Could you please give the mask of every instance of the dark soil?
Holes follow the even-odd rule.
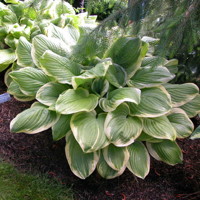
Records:
[[[30,106],[30,103],[23,103],[12,99],[11,101],[0,105],[0,157],[11,163],[20,170],[31,173],[47,173],[64,184],[71,186],[74,192],[76,200],[158,200],[185,200],[200,199],[200,144],[199,140],[194,140],[194,141],[187,139],[177,141],[183,150],[184,158],[183,164],[174,166],[170,166],[152,159],[151,162],[151,169],[150,173],[144,181],[135,177],[127,170],[123,175],[118,178],[111,180],[104,180],[95,172],[90,177],[85,180],[81,180],[72,174],[66,161],[64,150],[65,141],[52,142],[51,131],[46,131],[39,134],[33,135],[10,133],[9,128],[9,123],[17,114]],[[0,82],[0,94],[5,90],[5,86]],[[195,124],[199,123],[197,118]]]

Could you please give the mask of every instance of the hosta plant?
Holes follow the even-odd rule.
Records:
[[[156,58],[147,53],[149,45],[155,41],[146,37],[142,39],[128,36],[119,37],[105,52],[101,52],[101,57],[94,56],[95,49],[85,44],[88,55],[86,59],[78,62],[79,55],[75,49],[80,46],[82,39],[80,32],[67,33],[62,29],[53,25],[46,35],[36,35],[30,44],[21,36],[19,43],[19,47],[17,51],[18,61],[6,75],[5,79],[8,86],[8,91],[17,99],[23,101],[36,100],[30,108],[17,115],[9,125],[12,132],[34,134],[51,128],[53,139],[58,140],[65,137],[66,141],[65,151],[67,160],[73,173],[80,178],[84,179],[93,173],[95,168],[103,178],[111,179],[120,176],[127,167],[136,177],[145,178],[149,172],[150,166],[150,155],[154,158],[170,165],[181,163],[183,158],[181,150],[176,142],[176,138],[184,138],[190,136],[195,126],[190,119],[200,112],[200,96],[198,87],[190,82],[181,85],[168,83],[175,77],[173,70],[176,60],[159,59],[160,63],[152,64]],[[25,44],[21,49],[20,44]]]
[[[0,72],[7,68],[11,64],[17,59],[15,51],[18,46],[19,42],[19,38],[23,36],[26,40],[31,41],[37,35],[46,33],[51,23],[55,25],[63,28],[67,28],[69,27],[78,29],[83,28],[91,29],[95,27],[96,16],[87,16],[87,13],[76,14],[72,6],[68,3],[62,0],[43,0],[39,1],[27,0],[23,1],[13,0],[4,1],[11,4],[5,5],[0,2]]]

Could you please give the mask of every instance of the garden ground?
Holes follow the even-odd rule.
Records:
[[[183,164],[172,166],[151,159],[151,169],[150,173],[145,180],[138,179],[131,174],[128,170],[121,176],[112,180],[103,180],[95,171],[90,177],[85,180],[81,180],[72,174],[67,163],[64,152],[64,147],[65,143],[64,139],[53,143],[50,131],[46,131],[39,134],[33,135],[10,133],[9,128],[9,123],[17,114],[30,106],[30,103],[19,102],[13,99],[12,100],[3,104],[0,104],[0,157],[11,163],[22,172],[33,173],[47,174],[66,186],[72,187],[73,192],[76,200],[130,200],[191,200],[200,199],[200,144],[199,140],[194,140],[194,141],[187,139],[177,141],[183,150],[184,159]],[[0,84],[0,95],[5,91],[5,87],[1,81]],[[193,122],[197,125],[200,121],[197,117]]]

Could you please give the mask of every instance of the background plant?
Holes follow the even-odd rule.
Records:
[[[63,28],[67,26],[72,26],[76,28],[87,26],[88,28],[91,27],[93,28],[95,25],[95,16],[91,17],[84,13],[76,15],[74,10],[72,6],[68,3],[61,0],[54,1],[52,0],[35,1],[31,0],[24,1],[4,1],[12,4],[5,5],[2,3],[0,3],[0,72],[7,68],[11,64],[16,60],[15,50],[18,45],[19,39],[22,35],[27,41],[31,41],[35,36],[39,34],[43,34],[47,31],[47,27],[52,23],[58,26]]]
[[[156,159],[172,165],[182,162],[182,154],[181,150],[176,142],[176,138],[184,138],[190,136],[194,128],[193,124],[189,118],[193,117],[200,112],[199,89],[195,84],[189,83],[180,85],[167,83],[175,77],[174,73],[178,60],[168,60],[162,57],[152,55],[153,49],[158,40],[147,37],[140,38],[127,36],[113,37],[107,49],[99,47],[101,42],[94,43],[92,38],[88,39],[87,33],[81,29],[61,28],[51,24],[45,35],[41,34],[34,37],[31,44],[24,37],[20,37],[16,53],[18,61],[5,78],[8,88],[8,92],[18,99],[24,101],[37,100],[30,108],[17,115],[10,125],[11,131],[18,133],[22,132],[34,134],[51,128],[54,141],[66,137],[66,155],[70,168],[75,175],[83,179],[89,176],[96,169],[101,176],[109,179],[121,175],[127,167],[133,174],[144,179],[150,170],[150,155]],[[89,43],[84,43],[86,37]],[[82,55],[79,49],[83,50]],[[28,44],[25,48],[24,43]]]

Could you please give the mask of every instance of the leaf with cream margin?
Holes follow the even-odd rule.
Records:
[[[102,78],[96,78],[92,83],[91,88],[94,93],[99,96],[103,97],[108,91],[109,87],[109,83],[106,79]]]
[[[104,158],[102,153],[101,153],[99,161],[97,165],[97,170],[101,177],[108,179],[112,179],[115,178],[119,176],[125,171],[126,167],[126,166],[124,167],[119,171],[112,169],[107,163]]]
[[[113,92],[108,93],[108,97],[106,98],[101,98],[99,102],[99,106],[102,107],[100,108],[106,112],[110,112],[115,110],[119,105],[125,102],[131,102],[134,104],[139,104],[140,102],[140,96],[141,92],[139,89],[130,87],[123,87],[125,88],[121,88],[111,91]]]
[[[60,95],[56,103],[56,105],[55,107],[57,112],[61,113],[62,114],[70,114],[84,111],[88,112],[93,111],[96,107],[98,103],[98,98],[97,96],[93,94],[89,94],[88,90],[81,88],[76,89],[78,90],[70,89],[69,89]]]
[[[136,176],[143,179],[147,176],[150,170],[150,157],[148,152],[146,148],[142,142],[135,142],[133,143],[127,147],[127,148],[129,152],[130,156],[129,160],[127,164],[127,168]]]
[[[164,87],[160,86],[161,87],[146,88],[142,89],[141,92],[141,100],[139,104],[137,105],[132,103],[128,103],[130,110],[130,115],[134,116],[143,117],[158,117],[166,114],[170,111],[172,107],[171,104],[171,100],[170,96],[167,92]]]
[[[41,57],[45,52],[45,51],[49,50],[61,56],[65,57],[69,57],[70,51],[71,51],[69,47],[64,43],[63,42],[63,41],[56,38],[50,38],[44,35],[40,35],[42,34],[35,36],[32,41],[32,45],[33,45],[31,50],[31,54],[34,64],[38,67],[40,67],[40,62],[39,62]]]
[[[64,92],[65,90],[69,89],[68,85],[66,85],[58,83],[53,82],[49,82],[44,85],[38,90],[36,95],[36,99],[43,104],[49,106],[51,106],[56,103],[57,100],[60,94]]]
[[[183,157],[182,152],[180,148],[177,144],[177,143],[172,141],[166,140],[162,141],[164,142],[156,143],[145,143],[147,144],[147,148],[152,157],[153,157],[157,160],[162,161],[170,165],[175,165],[181,163],[182,163]]]
[[[183,84],[165,84],[164,86],[166,90],[167,90],[171,97],[172,102],[172,106],[175,107],[179,107],[185,104],[195,98],[199,93],[199,89],[195,84],[191,83],[187,83]]]
[[[22,132],[32,134],[38,133],[48,129],[56,123],[59,117],[59,116],[56,112],[50,111],[46,107],[42,106],[34,106],[24,111],[19,114],[12,120],[10,124],[10,128],[11,132],[20,133]]]
[[[115,170],[120,171],[126,167],[126,165],[129,159],[129,153],[126,147],[117,147],[112,144],[111,144],[103,149],[102,150],[103,155],[105,160],[110,167]]]
[[[81,112],[73,115],[70,123],[71,129],[75,138],[84,152],[87,153],[94,152],[107,146],[109,143],[104,131],[104,124],[106,116],[106,113],[102,113],[97,116],[95,112]]]
[[[84,179],[86,178],[93,173],[99,160],[99,152],[85,153],[84,153],[71,132],[70,130],[68,134],[67,132],[66,141],[65,152],[68,163],[72,172],[78,177],[82,179]]]
[[[134,142],[137,137],[141,134],[143,128],[142,119],[135,117],[128,116],[130,112],[129,107],[125,104],[121,104],[115,111],[108,113],[106,118],[104,127],[105,129],[106,135],[109,141],[110,142],[119,147],[126,146],[127,146]]]
[[[65,57],[59,55],[51,51],[47,50],[42,56],[40,59],[40,65],[43,71],[48,75],[55,78],[59,83],[64,83],[62,84],[68,83],[66,84],[71,84],[71,81],[72,77],[79,75],[80,75],[81,67],[81,65],[72,61]]]
[[[4,50],[0,50],[0,72],[4,70],[5,69],[16,60],[16,56],[14,51],[11,49],[2,49]]]
[[[103,77],[105,76],[108,69],[111,64],[112,66],[112,60],[110,58],[106,58],[108,59],[105,59],[100,62],[94,67],[88,70],[85,70],[85,72],[79,76],[76,76],[72,77],[72,85],[74,89],[79,88],[77,87],[87,82],[93,80],[91,79]]]
[[[182,109],[178,108],[174,108],[167,116],[167,117],[172,125],[176,131],[177,138],[183,138],[187,137],[191,135],[194,129],[194,127],[193,123],[189,118],[187,115]]]
[[[31,51],[32,45],[25,37],[20,37],[16,50],[17,62],[17,64],[23,67],[30,67],[34,65],[31,55]]]
[[[187,103],[181,106],[180,108],[184,110],[187,114],[189,118],[195,117],[196,115],[200,113],[200,95],[199,93],[196,97]]]
[[[144,118],[143,121],[143,131],[147,134],[155,138],[161,139],[165,139],[174,140],[176,139],[176,131],[175,129],[170,122],[166,116],[160,116],[162,117],[152,118]]]
[[[146,88],[151,87],[158,86],[164,83],[166,83],[173,79],[176,76],[172,74],[171,74],[167,68],[165,67],[160,66],[156,67],[146,66],[148,67],[144,67],[140,68],[128,82],[128,85],[131,86],[138,88]]]
[[[25,67],[27,68],[23,68],[17,71],[13,71],[9,73],[9,76],[18,84],[21,91],[25,94],[29,96],[35,96],[40,87],[41,87],[45,84],[51,81],[51,79],[41,70],[31,67]]]

